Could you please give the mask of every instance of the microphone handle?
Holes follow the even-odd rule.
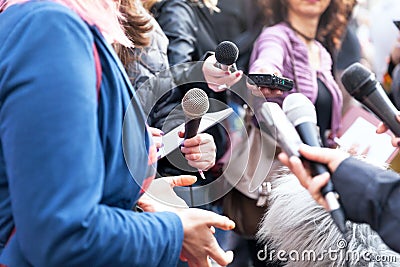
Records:
[[[317,147],[321,147],[321,141],[319,137],[319,133],[317,128],[315,124],[311,122],[304,122],[295,127],[298,133],[304,144],[311,146]],[[329,170],[326,165],[316,162],[307,160],[310,164],[311,171],[313,176],[319,175],[323,173],[328,172],[329,174]],[[324,197],[328,192],[334,192],[334,188],[330,179],[327,184],[320,190]]]
[[[333,220],[344,237],[346,236],[346,221],[345,217],[344,212],[338,200],[331,180],[329,180],[327,184],[321,189],[321,193],[328,204],[329,210]],[[321,143],[318,130],[315,123],[309,122],[303,122],[295,127],[303,142],[308,145],[317,147],[321,147]],[[328,166],[315,162],[309,161],[310,165],[313,176],[321,174],[325,172],[329,172]]]
[[[201,117],[199,117],[197,118],[189,119],[185,124],[185,130],[184,139],[187,139],[192,138],[196,136],[198,131],[201,119]]]
[[[387,93],[382,93],[383,89],[379,90],[375,90],[370,94],[362,99],[361,102],[366,106],[382,121],[388,126],[395,136],[400,137],[400,123],[397,121],[396,116],[399,112],[390,100],[386,94]],[[379,86],[381,85],[376,85]]]

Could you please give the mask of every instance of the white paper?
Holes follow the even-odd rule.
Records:
[[[347,130],[338,141],[338,143],[342,148],[346,150],[350,149],[353,145],[359,145],[358,151],[359,153],[365,150],[369,147],[368,153],[366,155],[367,158],[374,162],[378,164],[382,164],[386,162],[394,152],[396,148],[391,145],[391,136],[388,134],[377,134],[376,129],[377,127],[368,121],[361,117],[358,117],[354,122]]]
[[[183,138],[179,138],[178,133],[180,131],[184,131],[184,123],[169,132],[165,135],[161,137],[161,142],[165,145],[156,153],[159,159],[167,155],[177,148],[183,140]],[[221,111],[209,113],[207,113],[202,117],[198,131],[200,133],[206,130],[215,124],[223,120],[233,113],[233,108],[228,108]]]

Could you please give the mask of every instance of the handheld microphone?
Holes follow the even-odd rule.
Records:
[[[215,65],[218,68],[232,72],[233,72],[237,71],[236,62],[238,58],[239,54],[239,50],[238,48],[233,42],[229,41],[222,41],[217,47],[215,51],[215,56],[217,61]]]
[[[181,103],[186,118],[185,127],[184,139],[188,139],[196,136],[199,128],[201,119],[204,114],[206,114],[209,108],[209,100],[207,94],[202,90],[198,88],[193,88],[188,91],[184,96]],[[203,172],[200,169],[199,172],[202,178],[205,179]]]
[[[382,121],[383,121],[396,136],[400,136],[400,123],[397,121],[396,116],[399,112],[389,99],[384,90],[376,79],[374,74],[365,67],[359,63],[354,63],[345,70],[341,76],[341,80],[346,90],[357,100],[363,104],[368,108]]]
[[[298,151],[301,144],[303,143],[299,135],[281,108],[277,103],[269,102],[265,102],[262,106],[260,113],[262,119],[259,121],[260,129],[268,134],[275,139],[280,147],[289,157],[294,156],[301,157]]]
[[[181,103],[185,116],[186,120],[185,125],[185,133],[184,138],[187,139],[196,136],[200,123],[202,116],[208,111],[209,107],[209,102],[207,94],[202,90],[198,88],[193,88],[188,91],[184,96]]]
[[[283,102],[282,108],[290,122],[293,124],[303,142],[308,145],[317,147],[321,147],[321,142],[318,129],[316,124],[317,122],[315,107],[311,101],[307,97],[300,93],[293,93],[286,97]],[[327,185],[322,188],[321,192],[327,203],[332,217],[335,223],[344,236],[346,231],[346,230],[344,213],[337,198],[337,194],[334,190],[331,180],[329,180]],[[330,170],[324,165],[320,163],[310,161],[310,165],[313,176],[322,174]]]

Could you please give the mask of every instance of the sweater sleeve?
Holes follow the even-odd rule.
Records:
[[[1,48],[0,74],[0,135],[12,203],[13,216],[17,231],[4,253],[10,252],[18,246],[26,261],[35,266],[175,266],[179,257],[183,236],[182,224],[178,216],[171,213],[138,213],[100,204],[104,183],[104,154],[101,146],[97,118],[96,79],[92,47],[93,43],[89,29],[78,17],[57,4],[57,8],[37,8],[19,20]]]
[[[347,218],[355,222],[362,223],[368,223],[379,234],[386,244],[394,250],[400,252],[400,231],[400,177],[396,172],[381,169],[353,158],[348,158],[340,164],[337,170],[333,173],[332,178],[335,188],[339,195],[346,214]]]
[[[285,48],[286,46],[282,38],[283,33],[279,33],[276,28],[265,28],[257,39],[254,45],[250,61],[250,68],[249,73],[258,73],[258,70],[263,69],[268,69],[277,70],[283,74],[283,65],[285,53]]]

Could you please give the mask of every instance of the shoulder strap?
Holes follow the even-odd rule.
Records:
[[[100,59],[97,48],[95,42],[93,45],[93,51],[95,64],[96,76],[96,87],[97,99],[99,102],[100,95],[100,91],[102,76],[102,71]]]

